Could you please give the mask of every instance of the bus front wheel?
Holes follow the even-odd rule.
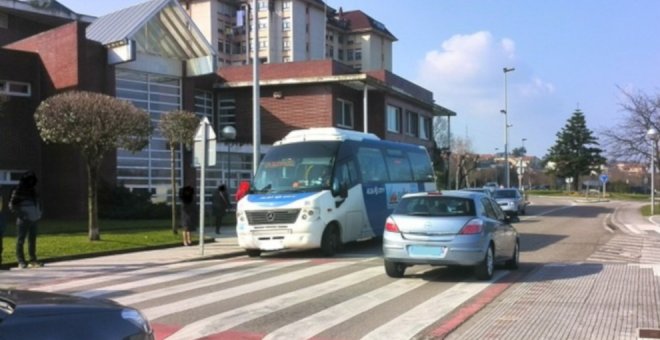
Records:
[[[336,254],[339,249],[341,241],[338,228],[334,225],[329,225],[325,230],[322,237],[321,244],[321,250],[324,256],[332,257]]]

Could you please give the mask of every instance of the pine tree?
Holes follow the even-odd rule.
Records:
[[[553,162],[555,166],[549,171],[559,177],[573,179],[574,190],[579,189],[579,177],[582,175],[589,175],[593,171],[599,169],[601,165],[605,165],[606,159],[600,155],[602,151],[599,147],[597,139],[593,135],[592,131],[587,128],[584,115],[578,108],[559,133],[557,133],[557,140],[554,146],[550,148],[549,153],[546,158],[546,162]]]

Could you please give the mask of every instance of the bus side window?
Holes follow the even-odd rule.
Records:
[[[357,170],[354,161],[350,160],[345,162],[338,163],[336,167],[333,176],[333,191],[338,192],[342,187],[348,189],[354,186],[357,182]]]
[[[418,152],[409,152],[408,156],[412,165],[414,177],[414,181],[433,181],[434,177],[433,170],[429,163],[428,155],[421,150]]]
[[[366,182],[377,181],[386,181],[388,178],[387,169],[383,155],[380,149],[368,147],[361,147],[358,149],[357,156],[362,174],[362,181]]]

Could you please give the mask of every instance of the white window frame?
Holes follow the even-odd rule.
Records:
[[[31,97],[31,84],[26,82],[15,81],[5,80],[0,80],[0,94],[11,96],[26,97]],[[23,87],[27,90],[23,91],[16,91],[16,86]]]
[[[419,138],[425,140],[430,140],[432,132],[431,127],[432,126],[431,122],[431,118],[430,118],[426,116],[419,115]]]
[[[405,131],[406,129],[406,134],[411,136],[418,137],[419,135],[419,114],[416,112],[406,110],[406,124]],[[413,122],[413,117],[417,118],[417,122]]]
[[[402,123],[402,108],[400,107],[388,104],[387,107],[387,131],[395,133],[401,133]]]
[[[337,116],[339,120],[335,123],[339,127],[352,129],[354,126],[354,106],[353,102],[347,100],[341,99],[337,99],[339,104],[338,109],[339,111]],[[349,110],[349,112],[346,112],[347,107]],[[347,120],[351,120],[348,123]]]

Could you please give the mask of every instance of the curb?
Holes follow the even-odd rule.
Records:
[[[115,250],[106,251],[81,254],[52,257],[45,259],[39,259],[43,264],[92,258],[133,253],[137,253],[147,251],[159,250],[180,247],[181,244],[178,240],[176,243],[166,244],[129,249]],[[9,262],[0,265],[0,270],[7,270],[17,266],[17,262]],[[215,243],[215,238],[209,238],[204,240],[205,243]],[[218,255],[208,255],[211,256],[222,256],[225,254],[220,254]],[[204,258],[201,255],[199,259]],[[194,244],[198,246],[198,243]],[[189,261],[188,259],[183,261]],[[197,259],[190,259],[195,260]]]

